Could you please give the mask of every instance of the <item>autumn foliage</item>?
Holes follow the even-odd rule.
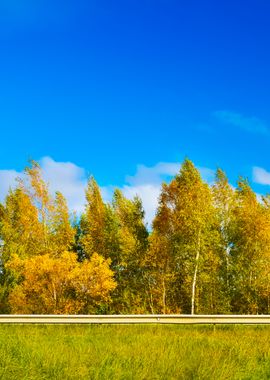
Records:
[[[71,214],[64,196],[59,192],[53,195],[43,178],[41,168],[33,161],[18,181],[16,189],[10,190],[0,209],[0,313],[72,314],[106,313],[270,313],[270,196],[258,198],[245,179],[240,178],[236,189],[231,186],[224,172],[217,170],[215,183],[210,185],[203,181],[198,170],[190,160],[185,160],[176,176],[170,183],[162,185],[158,207],[152,226],[145,226],[143,205],[139,197],[129,200],[117,188],[110,203],[104,202],[98,185],[93,177],[89,179],[86,191],[86,204],[84,212],[76,217]]]

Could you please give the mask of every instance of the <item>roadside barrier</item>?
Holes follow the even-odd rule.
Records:
[[[214,325],[223,324],[250,324],[263,325],[270,324],[270,315],[0,315],[0,324],[187,324],[210,324]]]

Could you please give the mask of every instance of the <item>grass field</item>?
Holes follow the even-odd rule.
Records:
[[[45,379],[133,379],[230,379],[270,379],[270,327],[238,326],[223,327],[219,325],[215,330],[210,326],[129,326],[110,326],[106,325],[84,326],[80,325],[72,326],[0,325],[0,379],[16,380]]]

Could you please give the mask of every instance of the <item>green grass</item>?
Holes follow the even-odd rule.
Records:
[[[270,327],[257,327],[247,326],[227,327],[217,326],[215,332],[212,326],[200,326],[196,327],[188,326],[108,326],[104,325],[86,326],[78,325],[74,326],[0,325],[0,379],[16,380],[47,379],[118,379],[129,380],[172,379],[270,379]]]

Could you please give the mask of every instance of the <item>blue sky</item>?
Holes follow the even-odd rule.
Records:
[[[0,124],[1,128],[0,177],[2,184],[2,196],[9,180],[25,166],[29,157],[40,160],[48,170],[54,166],[62,182],[68,185],[59,173],[61,166],[80,187],[89,173],[94,175],[106,193],[114,185],[122,187],[129,194],[146,190],[145,202],[150,202],[150,193],[155,194],[161,180],[174,173],[175,167],[187,156],[201,168],[206,180],[217,167],[223,168],[234,185],[239,175],[248,176],[256,192],[263,193],[270,191],[270,157],[268,153],[270,144],[270,110],[269,106],[270,68],[270,3],[266,0],[213,1],[133,0],[114,1],[56,0],[1,0],[0,5]]]

